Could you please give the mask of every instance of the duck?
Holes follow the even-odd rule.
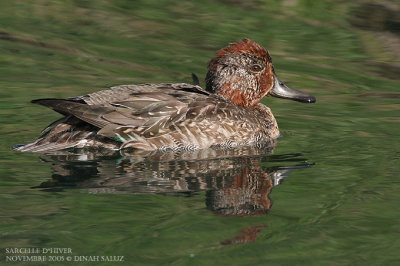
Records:
[[[278,79],[269,52],[259,44],[247,38],[230,44],[216,53],[215,57],[209,61],[204,90],[201,86],[184,83],[170,83],[122,85],[80,96],[63,99],[50,98],[31,100],[32,103],[42,105],[60,113],[63,117],[53,122],[43,130],[37,140],[28,144],[15,145],[13,149],[17,151],[46,153],[77,148],[94,148],[120,150],[131,148],[137,150],[186,151],[212,148],[229,149],[241,146],[258,145],[276,140],[280,135],[277,122],[270,108],[260,102],[263,97],[270,96],[306,103],[316,103],[315,97],[301,91],[290,88]]]

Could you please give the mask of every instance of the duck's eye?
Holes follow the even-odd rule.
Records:
[[[251,66],[251,70],[255,72],[260,72],[263,68],[263,67],[257,64],[255,64]]]

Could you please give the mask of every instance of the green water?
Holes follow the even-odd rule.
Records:
[[[7,262],[7,248],[35,247],[40,248],[71,248],[72,254],[56,254],[60,260],[76,256],[124,256],[124,262],[98,263],[112,265],[398,265],[400,242],[400,169],[400,80],[390,67],[398,62],[392,42],[385,42],[382,34],[354,28],[349,22],[351,4],[340,1],[163,1],[17,1],[0,1],[0,264],[54,265],[54,262],[35,263]],[[205,77],[207,63],[217,50],[245,36],[269,48],[279,78],[293,88],[304,90],[317,98],[317,104],[304,104],[273,98],[263,100],[273,110],[283,135],[274,149],[225,155],[215,158],[186,158],[142,155],[47,156],[9,151],[11,145],[32,141],[46,125],[60,116],[56,113],[29,103],[30,99],[80,95],[113,85],[153,82],[191,82],[190,72]],[[247,206],[222,210],[217,207],[224,195],[242,195],[239,190],[251,187],[238,181],[247,179],[259,185],[254,197],[269,197],[255,209]],[[97,262],[64,262],[59,265],[93,265]],[[267,185],[284,180],[272,189]]]

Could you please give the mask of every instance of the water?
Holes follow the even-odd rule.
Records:
[[[240,3],[235,1],[217,2],[140,2],[118,1],[30,3],[15,1],[11,4],[1,4],[0,33],[0,262],[6,262],[6,248],[36,247],[41,248],[71,248],[72,254],[55,254],[60,261],[70,255],[80,266],[91,263],[81,261],[92,256],[124,256],[124,264],[231,265],[343,265],[395,265],[399,263],[400,203],[399,82],[393,43],[381,41],[385,34],[356,29],[347,22],[350,4],[344,3],[297,1]],[[28,103],[30,99],[81,95],[112,85],[151,82],[190,82],[191,71],[204,78],[207,62],[217,50],[242,37],[253,39],[269,49],[280,79],[290,86],[316,96],[318,103],[309,105],[269,97],[263,101],[275,114],[283,136],[275,146],[222,152],[186,154],[92,154],[81,150],[79,155],[64,154],[46,155],[13,152],[8,149],[14,144],[31,142],[47,124],[60,116],[54,112]],[[39,265],[55,265],[48,261]]]

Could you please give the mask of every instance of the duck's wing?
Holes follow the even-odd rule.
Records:
[[[150,138],[167,132],[171,124],[184,120],[191,104],[201,99],[210,98],[209,93],[202,90],[200,87],[182,83],[180,84],[161,84],[127,85],[114,87],[106,90],[82,96],[66,99],[42,99],[31,101],[34,103],[40,104],[50,108],[64,115],[71,115],[85,122],[98,128],[97,134],[108,137],[113,139],[118,136],[119,127],[129,127],[130,135],[132,139],[136,135],[142,138]],[[124,139],[117,139],[124,142]]]
[[[112,102],[116,102],[125,100],[129,98],[132,94],[149,93],[160,93],[160,90],[167,90],[168,92],[179,91],[193,92],[198,94],[209,95],[209,92],[203,90],[200,86],[183,83],[161,83],[159,84],[148,84],[126,85],[121,85],[112,87],[108,89],[80,96],[68,98],[67,100],[85,103],[89,105],[101,105],[106,104]]]

